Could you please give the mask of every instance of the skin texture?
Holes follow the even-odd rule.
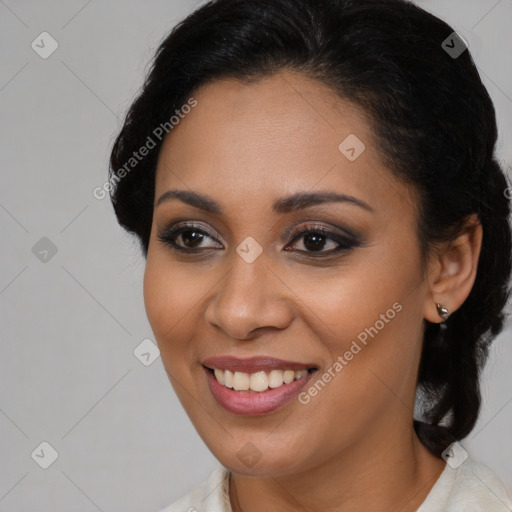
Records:
[[[230,494],[233,510],[384,511],[414,511],[422,503],[446,464],[430,454],[415,436],[412,423],[416,383],[425,320],[440,322],[435,303],[444,303],[452,313],[462,304],[473,286],[481,242],[481,226],[470,217],[468,231],[430,256],[423,267],[417,231],[417,191],[400,181],[383,165],[367,117],[356,107],[341,99],[328,87],[289,70],[248,84],[233,80],[216,80],[193,93],[198,104],[167,137],[159,155],[155,200],[171,188],[205,194],[219,203],[224,211],[221,215],[205,212],[176,199],[155,206],[144,284],[145,306],[170,381],[198,433],[218,460],[232,472]],[[347,350],[360,333],[374,324],[397,302],[403,307],[307,405],[295,400],[275,412],[257,416],[238,416],[223,409],[210,394],[201,361],[212,356],[231,355],[243,358],[264,355],[313,365],[321,375]],[[351,203],[328,203],[285,214],[273,213],[271,206],[276,199],[299,192],[327,191],[351,195],[370,205],[372,212]],[[321,257],[339,245],[329,237],[316,251],[306,237],[293,238],[303,228],[323,227],[338,235],[346,229],[360,237],[360,245],[334,255]],[[202,253],[182,254],[157,238],[166,228],[179,222],[192,222],[212,234],[192,246],[190,234],[174,239],[179,246],[201,248]],[[365,151],[352,163],[337,148],[349,134],[355,134],[365,145]],[[235,250],[248,236],[254,238],[264,251],[253,263],[246,263]],[[250,441],[262,456],[252,468],[246,465],[236,454]]]

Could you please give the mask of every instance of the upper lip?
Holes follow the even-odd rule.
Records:
[[[288,370],[300,370],[312,368],[316,368],[314,364],[309,364],[279,359],[268,356],[263,356],[247,358],[239,358],[227,355],[222,356],[206,358],[202,363],[205,367],[212,369],[226,370],[250,373],[275,369]]]

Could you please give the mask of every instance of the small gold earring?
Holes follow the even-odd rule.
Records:
[[[450,314],[448,309],[443,304],[437,303],[436,302],[437,309],[439,316],[443,318],[443,321],[446,321],[448,318]]]

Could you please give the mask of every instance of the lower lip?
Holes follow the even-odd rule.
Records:
[[[267,414],[279,409],[294,399],[300,392],[303,387],[309,382],[316,372],[312,372],[301,378],[291,383],[283,385],[277,388],[269,388],[263,392],[252,392],[236,391],[226,387],[219,383],[211,371],[205,368],[208,386],[212,394],[219,404],[232,413],[242,415],[252,415]]]

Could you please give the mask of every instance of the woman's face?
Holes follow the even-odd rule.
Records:
[[[226,79],[202,87],[194,96],[198,104],[172,129],[161,150],[157,171],[154,214],[144,282],[145,305],[170,381],[197,431],[220,462],[231,471],[255,475],[284,475],[305,471],[339,456],[367,457],[411,432],[416,379],[423,333],[423,312],[430,293],[423,277],[417,231],[417,196],[411,188],[395,178],[381,162],[368,122],[359,110],[338,98],[328,87],[294,73],[285,72],[248,84]]]

